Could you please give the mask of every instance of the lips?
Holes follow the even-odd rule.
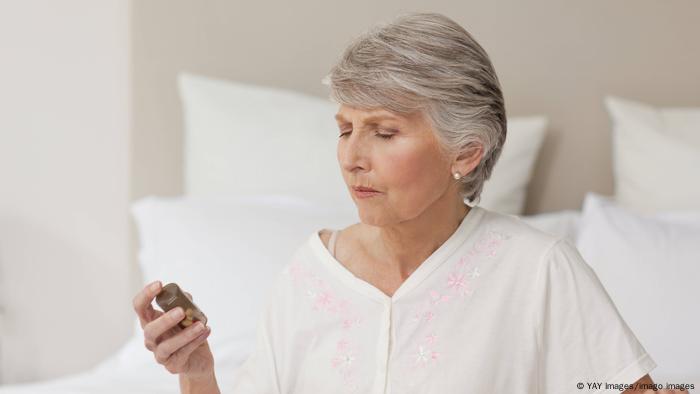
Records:
[[[379,192],[376,190],[371,188],[363,187],[353,187],[354,190],[362,192]]]

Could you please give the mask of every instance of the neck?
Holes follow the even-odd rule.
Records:
[[[424,261],[453,235],[471,209],[459,197],[457,202],[452,199],[443,202],[439,200],[419,215],[413,218],[386,226],[376,227],[370,231],[370,238],[367,245],[374,245],[367,252],[373,256],[372,260],[386,263],[377,268],[391,276],[405,280]]]

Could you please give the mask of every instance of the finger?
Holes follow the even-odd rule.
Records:
[[[174,352],[165,363],[169,370],[180,370],[187,362],[193,352],[207,340],[211,332],[211,327],[206,327],[204,331],[184,346]]]
[[[158,338],[164,333],[175,326],[186,317],[184,311],[181,307],[175,307],[158,318],[146,324],[144,328],[144,335],[145,345],[150,351],[156,348],[158,344]]]
[[[139,318],[142,329],[156,314],[152,305],[152,301],[161,290],[162,284],[160,281],[155,281],[143,288],[133,299],[133,307]]]
[[[205,327],[199,322],[188,327],[180,333],[159,343],[154,353],[156,359],[159,363],[163,364],[167,363],[171,355],[195,339],[205,331]]]

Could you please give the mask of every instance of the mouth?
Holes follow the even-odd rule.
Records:
[[[378,192],[377,190],[370,188],[358,186],[353,186],[353,190],[360,192]]]

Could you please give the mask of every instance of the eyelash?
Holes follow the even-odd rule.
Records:
[[[378,133],[375,135],[381,138],[387,140],[393,138],[393,134],[383,134]],[[348,132],[344,132],[346,133],[341,133],[338,138],[342,138],[344,135],[350,133]]]

